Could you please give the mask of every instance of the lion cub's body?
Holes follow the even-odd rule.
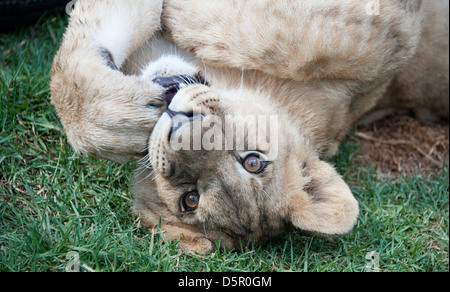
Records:
[[[181,238],[181,246],[188,251],[208,252],[219,238],[224,246],[234,247],[240,239],[263,240],[289,230],[293,227],[324,234],[344,234],[352,229],[358,215],[358,205],[347,186],[332,167],[319,159],[333,155],[351,126],[376,107],[384,112],[399,108],[411,110],[423,119],[448,118],[448,1],[390,0],[380,1],[380,15],[369,15],[368,6],[358,1],[262,1],[193,1],[171,0],[162,1],[150,0],[128,1],[79,1],[75,8],[61,48],[55,59],[52,75],[52,100],[60,115],[71,143],[78,151],[117,161],[125,161],[133,156],[143,156],[153,164],[138,171],[134,188],[134,209],[150,229],[156,226],[161,218],[162,228],[170,238]],[[171,111],[188,112],[196,106],[206,113],[202,118],[208,120],[213,116],[223,122],[228,116],[262,115],[278,117],[277,156],[259,152],[269,163],[262,173],[254,174],[244,170],[240,161],[248,154],[237,151],[173,151],[166,137],[171,135]],[[163,103],[164,88],[151,81],[158,77],[201,74],[209,83],[183,86],[168,106]],[[188,212],[179,206],[182,195],[194,190],[201,196],[198,207]]]

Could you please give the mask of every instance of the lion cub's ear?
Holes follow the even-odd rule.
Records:
[[[344,234],[350,231],[356,223],[359,211],[358,203],[352,194],[350,189],[340,176],[331,165],[318,159],[314,159],[306,163],[306,175],[310,177],[310,182],[301,190],[297,190],[291,198],[289,206],[289,217],[294,226],[303,230],[315,232],[326,235],[337,235]]]

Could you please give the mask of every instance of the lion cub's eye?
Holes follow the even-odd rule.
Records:
[[[245,169],[249,172],[254,174],[258,174],[262,172],[266,166],[267,166],[268,162],[262,161],[259,155],[257,154],[250,154],[244,159],[242,164]]]
[[[192,191],[185,194],[181,197],[181,208],[182,212],[188,212],[193,211],[197,208],[199,204],[200,196],[197,191]]]

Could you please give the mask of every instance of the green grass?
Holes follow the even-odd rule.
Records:
[[[36,35],[31,39],[28,30],[0,36],[0,221],[0,271],[64,271],[69,260],[65,256],[70,252],[78,252],[82,271],[347,271],[365,271],[369,252],[379,252],[380,270],[385,271],[449,271],[449,212],[448,199],[449,171],[445,168],[441,174],[427,178],[418,176],[388,180],[379,180],[373,167],[356,163],[357,145],[354,138],[345,143],[340,153],[333,161],[352,189],[361,206],[360,219],[356,227],[349,235],[330,239],[309,237],[301,233],[292,233],[263,244],[243,248],[240,252],[217,250],[209,256],[186,255],[177,250],[177,242],[168,242],[161,233],[149,234],[130,213],[131,196],[130,185],[133,163],[121,165],[75,154],[68,144],[54,109],[50,104],[48,84],[52,58],[60,41],[65,23],[65,19],[53,18],[35,25]]]

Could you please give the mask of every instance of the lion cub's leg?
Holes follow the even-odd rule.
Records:
[[[157,85],[142,79],[138,76],[127,76],[120,71],[129,56],[152,38],[159,29],[163,0],[104,0],[100,1],[78,0],[72,13],[61,45],[53,63],[51,82],[52,103],[54,104],[66,131],[69,141],[76,151],[120,162],[126,161],[132,157],[142,155],[145,151],[147,140],[154,125],[159,118],[162,108],[157,106],[163,102],[159,99],[164,89]]]
[[[426,16],[420,38],[420,42],[415,56],[410,60],[408,65],[397,75],[393,83],[390,91],[380,103],[379,106],[382,110],[389,109],[408,109],[420,120],[426,122],[433,122],[442,119],[449,119],[449,4],[448,0],[434,0],[425,2],[425,8]]]
[[[373,80],[386,72],[395,70],[414,54],[417,41],[416,33],[421,24],[422,6],[426,5],[426,1],[414,0],[397,1],[393,0],[380,1],[379,13],[374,13],[368,6],[369,1],[340,1],[282,0],[278,1],[262,0],[248,0],[244,1],[222,0],[197,1],[191,0],[166,0],[162,17],[163,31],[181,47],[203,59],[205,63],[228,67],[259,70],[275,76],[297,80],[324,79]]]

